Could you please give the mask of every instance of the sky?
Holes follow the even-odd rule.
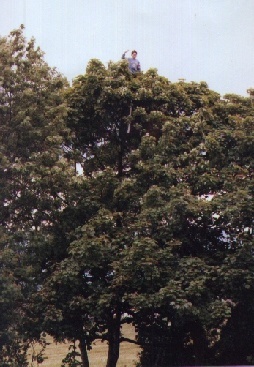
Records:
[[[247,97],[247,88],[254,88],[254,0],[0,0],[0,37],[6,36],[23,23],[25,27],[24,33],[27,40],[34,37],[37,45],[45,52],[45,59],[50,67],[56,67],[70,82],[79,75],[85,73],[87,64],[92,58],[100,59],[106,67],[109,61],[119,61],[124,50],[138,50],[138,57],[143,71],[156,67],[159,74],[176,83],[182,77],[188,82],[198,82],[205,81],[211,89],[221,94],[233,93]]]

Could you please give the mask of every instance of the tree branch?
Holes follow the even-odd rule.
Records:
[[[137,341],[124,337],[121,337],[120,340],[120,342],[128,342],[133,344],[140,345]]]

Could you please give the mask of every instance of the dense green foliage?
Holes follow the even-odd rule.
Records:
[[[124,338],[121,333],[121,324],[133,323],[137,334],[136,342],[141,346],[140,366],[253,364],[254,318],[253,197],[254,139],[253,132],[254,110],[249,99],[232,94],[225,96],[226,103],[204,83],[171,83],[152,69],[134,76],[129,73],[126,62],[110,63],[107,69],[99,60],[90,60],[84,75],[78,76],[70,88],[63,77],[46,65],[40,50],[35,48],[33,40],[27,43],[18,29],[0,43],[1,80],[0,95],[1,162],[1,208],[0,217],[2,228],[0,261],[2,328],[0,339],[0,360],[5,367],[10,348],[26,347],[33,339],[39,339],[42,331],[49,333],[57,340],[78,341],[83,367],[89,367],[87,352],[97,338],[108,342],[107,367],[115,367],[119,356],[119,347]],[[75,354],[69,354],[64,363],[75,364]],[[77,162],[82,169],[76,172],[74,168]],[[18,353],[23,359],[24,354],[21,348]],[[13,357],[19,367],[23,364]]]
[[[26,43],[21,28],[14,31],[6,38],[0,38],[0,141],[1,145],[0,158],[0,189],[1,207],[0,211],[1,233],[0,277],[9,281],[4,281],[1,290],[1,315],[3,326],[1,330],[0,344],[1,362],[23,366],[22,351],[18,347],[19,342],[31,342],[34,337],[38,338],[41,331],[38,321],[38,315],[33,314],[32,310],[36,294],[52,264],[65,250],[62,240],[57,248],[54,239],[58,236],[57,231],[61,225],[60,215],[69,196],[66,190],[67,184],[74,170],[67,166],[65,162],[61,157],[62,151],[61,144],[68,134],[68,130],[65,125],[66,105],[63,96],[63,90],[67,85],[66,80],[53,69],[49,67],[43,59],[43,54],[40,49],[35,47],[34,39]]]

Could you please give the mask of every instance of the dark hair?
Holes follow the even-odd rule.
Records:
[[[137,51],[135,50],[134,49],[131,53],[131,54],[136,53],[137,55]]]

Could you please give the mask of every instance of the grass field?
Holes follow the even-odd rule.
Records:
[[[48,345],[44,354],[48,358],[39,366],[44,367],[60,367],[62,360],[68,352],[69,343],[55,343],[51,337],[48,337],[47,340],[50,344]],[[137,345],[125,342],[120,344],[120,357],[116,367],[134,367],[135,363],[138,359],[138,355],[139,349]],[[105,367],[107,358],[107,342],[102,343],[101,341],[97,340],[93,345],[92,350],[88,352],[90,364],[90,367]],[[123,325],[123,335],[131,339],[134,339],[135,335],[133,327],[130,325]],[[37,367],[36,363],[32,364],[30,359],[30,366]]]

